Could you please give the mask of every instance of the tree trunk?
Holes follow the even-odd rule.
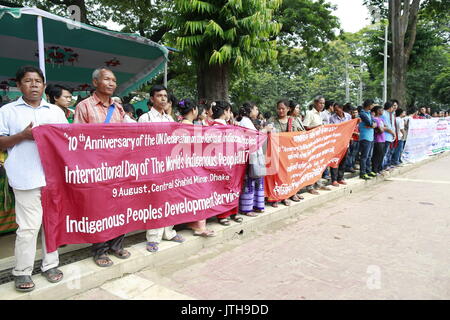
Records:
[[[409,58],[416,38],[416,31],[419,7],[420,7],[420,0],[393,0],[389,0],[389,15],[392,34],[392,48],[391,63],[392,67],[391,76],[391,98],[394,98],[398,100],[401,107],[405,108],[407,104],[407,95],[406,84]]]
[[[200,64],[197,68],[197,85],[198,97],[199,101],[201,100],[205,100],[209,102],[217,100],[222,100],[229,101],[229,93],[230,65],[226,64],[218,65]]]

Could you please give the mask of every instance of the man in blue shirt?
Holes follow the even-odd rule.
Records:
[[[68,123],[64,113],[58,106],[46,102],[42,97],[45,89],[45,80],[41,70],[32,66],[27,66],[19,69],[16,75],[16,83],[23,95],[17,101],[7,104],[0,109],[0,149],[8,149],[8,157],[5,163],[5,169],[15,196],[15,205],[16,221],[18,228],[16,232],[15,253],[16,264],[12,272],[15,279],[15,289],[21,292],[25,292],[33,290],[35,286],[31,277],[35,259],[38,234],[41,228],[43,211],[41,201],[41,188],[45,186],[46,182],[37,147],[32,134],[32,127],[45,124]],[[63,277],[63,273],[57,268],[59,264],[58,251],[48,252],[46,250],[44,233],[42,233],[42,251],[43,255],[41,271],[50,283],[59,282]]]
[[[363,104],[363,109],[361,110],[360,117],[361,121],[359,124],[360,138],[360,151],[361,155],[360,160],[360,179],[368,180],[376,176],[377,173],[371,172],[371,152],[373,148],[374,133],[374,129],[377,125],[375,121],[372,119],[371,112],[374,102],[372,99],[366,99]]]
[[[385,148],[386,152],[383,161],[383,169],[387,169],[391,168],[391,163],[392,155],[394,150],[391,146],[395,140],[396,136],[395,129],[395,111],[397,107],[396,101],[392,100],[386,102],[384,106],[384,111],[382,117],[383,121],[385,124],[384,132],[385,134]]]

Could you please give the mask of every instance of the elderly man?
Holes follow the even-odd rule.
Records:
[[[111,98],[117,86],[116,78],[113,72],[107,68],[102,67],[95,70],[92,75],[92,81],[95,91],[92,96],[80,102],[76,107],[74,119],[74,123],[123,123],[125,113],[122,106],[113,101]],[[96,264],[101,267],[108,267],[113,265],[113,261],[108,257],[108,253],[112,254],[118,258],[122,259],[126,259],[130,257],[130,252],[123,249],[124,234],[111,240],[105,242],[93,244],[92,249],[93,257]]]
[[[340,184],[344,185],[348,184],[344,181],[345,165],[347,155],[347,151],[339,164],[338,168],[331,168],[331,174],[332,186],[339,187]],[[352,116],[349,114],[344,112],[342,104],[335,103],[334,108],[334,114],[330,118],[330,124],[338,124],[347,121],[352,120]]]
[[[317,96],[313,102],[313,108],[307,112],[303,121],[303,124],[306,130],[311,130],[315,128],[319,127],[323,125],[323,120],[321,114],[324,108],[325,104],[325,98],[322,96]],[[313,185],[307,186],[306,188],[308,192],[316,195],[320,193],[314,189],[327,190],[327,191],[332,190],[328,187],[323,185],[320,180]]]
[[[18,228],[16,232],[15,253],[15,266],[12,271],[15,281],[15,289],[21,292],[32,291],[35,287],[31,277],[35,259],[38,234],[42,224],[43,210],[41,202],[41,188],[46,185],[46,181],[37,147],[32,134],[32,127],[47,124],[67,123],[64,113],[59,107],[48,103],[42,98],[45,88],[45,79],[41,70],[31,66],[25,66],[18,70],[16,76],[17,85],[23,95],[17,101],[4,105],[0,110],[0,149],[8,149],[8,157],[5,163],[5,168],[9,179],[9,183],[13,189],[15,197],[15,205],[16,221]],[[63,278],[63,274],[57,267],[59,263],[58,251],[48,253],[46,249],[44,232],[42,234],[42,250],[43,256],[41,268],[43,274],[50,283],[58,282]]]
[[[174,119],[170,115],[165,112],[168,102],[168,96],[167,89],[161,85],[154,85],[150,91],[150,100],[152,104],[150,111],[144,114],[139,118],[138,122],[142,123],[153,122],[174,122]],[[172,226],[147,230],[146,236],[147,242],[147,250],[150,252],[155,252],[159,250],[158,245],[164,237],[165,240],[178,242],[180,243],[186,241],[182,236],[177,234],[175,230],[174,231]]]

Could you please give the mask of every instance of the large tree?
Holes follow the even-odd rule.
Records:
[[[445,1],[435,0],[389,0],[387,9],[384,5],[385,0],[364,0],[364,3],[370,6],[381,8],[381,16],[388,18],[391,34],[392,45],[390,54],[391,74],[391,97],[397,98],[402,106],[407,106],[407,74],[417,35],[417,27],[420,20],[425,19],[445,19],[445,12],[447,12]]]
[[[420,6],[420,0],[389,0],[389,14],[392,36],[392,75],[391,84],[392,96],[397,98],[399,101],[401,106],[405,106],[407,102],[406,81],[406,77],[408,69],[408,64],[414,45],[416,38],[417,30],[418,14]]]
[[[276,59],[277,55],[276,42],[269,39],[280,32],[281,25],[273,19],[273,12],[281,5],[281,0],[187,0],[175,0],[175,8],[179,16],[173,22],[178,31],[177,46],[192,59],[197,69],[197,87],[199,99],[214,100],[218,99],[229,100],[229,83],[232,70],[255,62],[260,63]]]

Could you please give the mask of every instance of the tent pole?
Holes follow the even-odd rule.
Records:
[[[43,28],[42,16],[37,16],[37,28],[39,57],[39,66],[43,73],[46,80],[45,59],[44,41]]]
[[[167,82],[168,68],[168,64],[166,59],[164,67],[164,87],[168,88],[167,87]]]

